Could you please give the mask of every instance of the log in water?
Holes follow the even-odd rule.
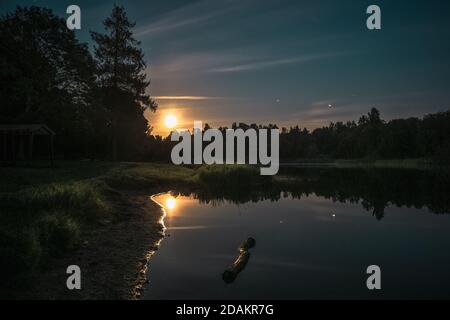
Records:
[[[256,243],[254,238],[250,237],[239,246],[239,255],[232,265],[222,273],[222,279],[227,283],[232,283],[236,278],[239,272],[243,270],[247,264],[250,257],[249,249],[254,247]]]

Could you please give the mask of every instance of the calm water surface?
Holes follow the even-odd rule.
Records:
[[[394,200],[389,200],[389,186],[357,195],[349,191],[341,192],[334,190],[311,192],[309,179],[308,191],[272,191],[269,196],[252,197],[252,201],[209,197],[204,198],[201,194],[179,195],[172,193],[159,195],[153,198],[164,207],[166,214],[164,221],[167,236],[150,262],[148,274],[150,283],[145,295],[145,299],[252,299],[379,298],[450,298],[450,215],[446,214],[446,196],[437,194],[437,204],[444,212],[437,214],[424,203],[415,203],[416,199],[429,199],[425,194],[411,194],[393,204]],[[256,239],[256,246],[250,250],[250,258],[244,270],[240,272],[234,282],[227,284],[222,279],[222,272],[232,264],[238,254],[238,246],[249,237]],[[382,291],[369,291],[366,287],[366,267],[373,264],[380,265],[382,273]],[[371,186],[374,182],[366,177],[362,185]]]

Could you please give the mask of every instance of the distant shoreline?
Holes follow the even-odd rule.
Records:
[[[304,160],[299,160],[280,162],[280,166],[288,166],[311,167],[324,167],[347,168],[369,167],[376,168],[394,168],[417,169],[422,169],[431,168],[439,166],[450,166],[450,164],[445,163],[441,163],[428,159],[378,159],[380,160],[364,159],[351,160],[343,159],[306,159]]]

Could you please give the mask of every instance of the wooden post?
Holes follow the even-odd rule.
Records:
[[[54,165],[54,139],[52,134],[50,134],[50,145],[51,161],[51,167],[55,166]]]

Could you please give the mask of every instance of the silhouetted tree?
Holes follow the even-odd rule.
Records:
[[[120,149],[122,158],[131,152],[136,153],[138,148],[143,149],[148,129],[148,124],[143,112],[147,109],[156,111],[157,105],[145,91],[150,83],[145,76],[146,65],[143,59],[143,53],[139,47],[140,43],[134,39],[131,30],[135,24],[130,22],[123,7],[115,5],[110,16],[103,23],[107,34],[91,33],[93,39],[96,44],[95,55],[97,65],[99,85],[102,89],[103,101],[109,112],[109,124],[111,129],[112,155],[113,160],[118,160],[118,150]]]
[[[359,159],[363,158],[378,159],[432,158],[445,162],[450,162],[450,111],[427,115],[422,119],[415,118],[403,119],[396,119],[385,122],[377,109],[373,108],[369,113],[360,117],[358,123],[353,121],[330,123],[330,125],[315,129],[311,132],[305,128],[301,129],[298,125],[288,128],[282,128],[280,132],[280,156],[283,161],[287,162],[305,159]],[[248,124],[235,122],[230,126],[234,129],[266,129],[277,128],[272,124],[266,125]],[[227,128],[221,128],[222,133]],[[164,158],[169,159],[168,154]]]

